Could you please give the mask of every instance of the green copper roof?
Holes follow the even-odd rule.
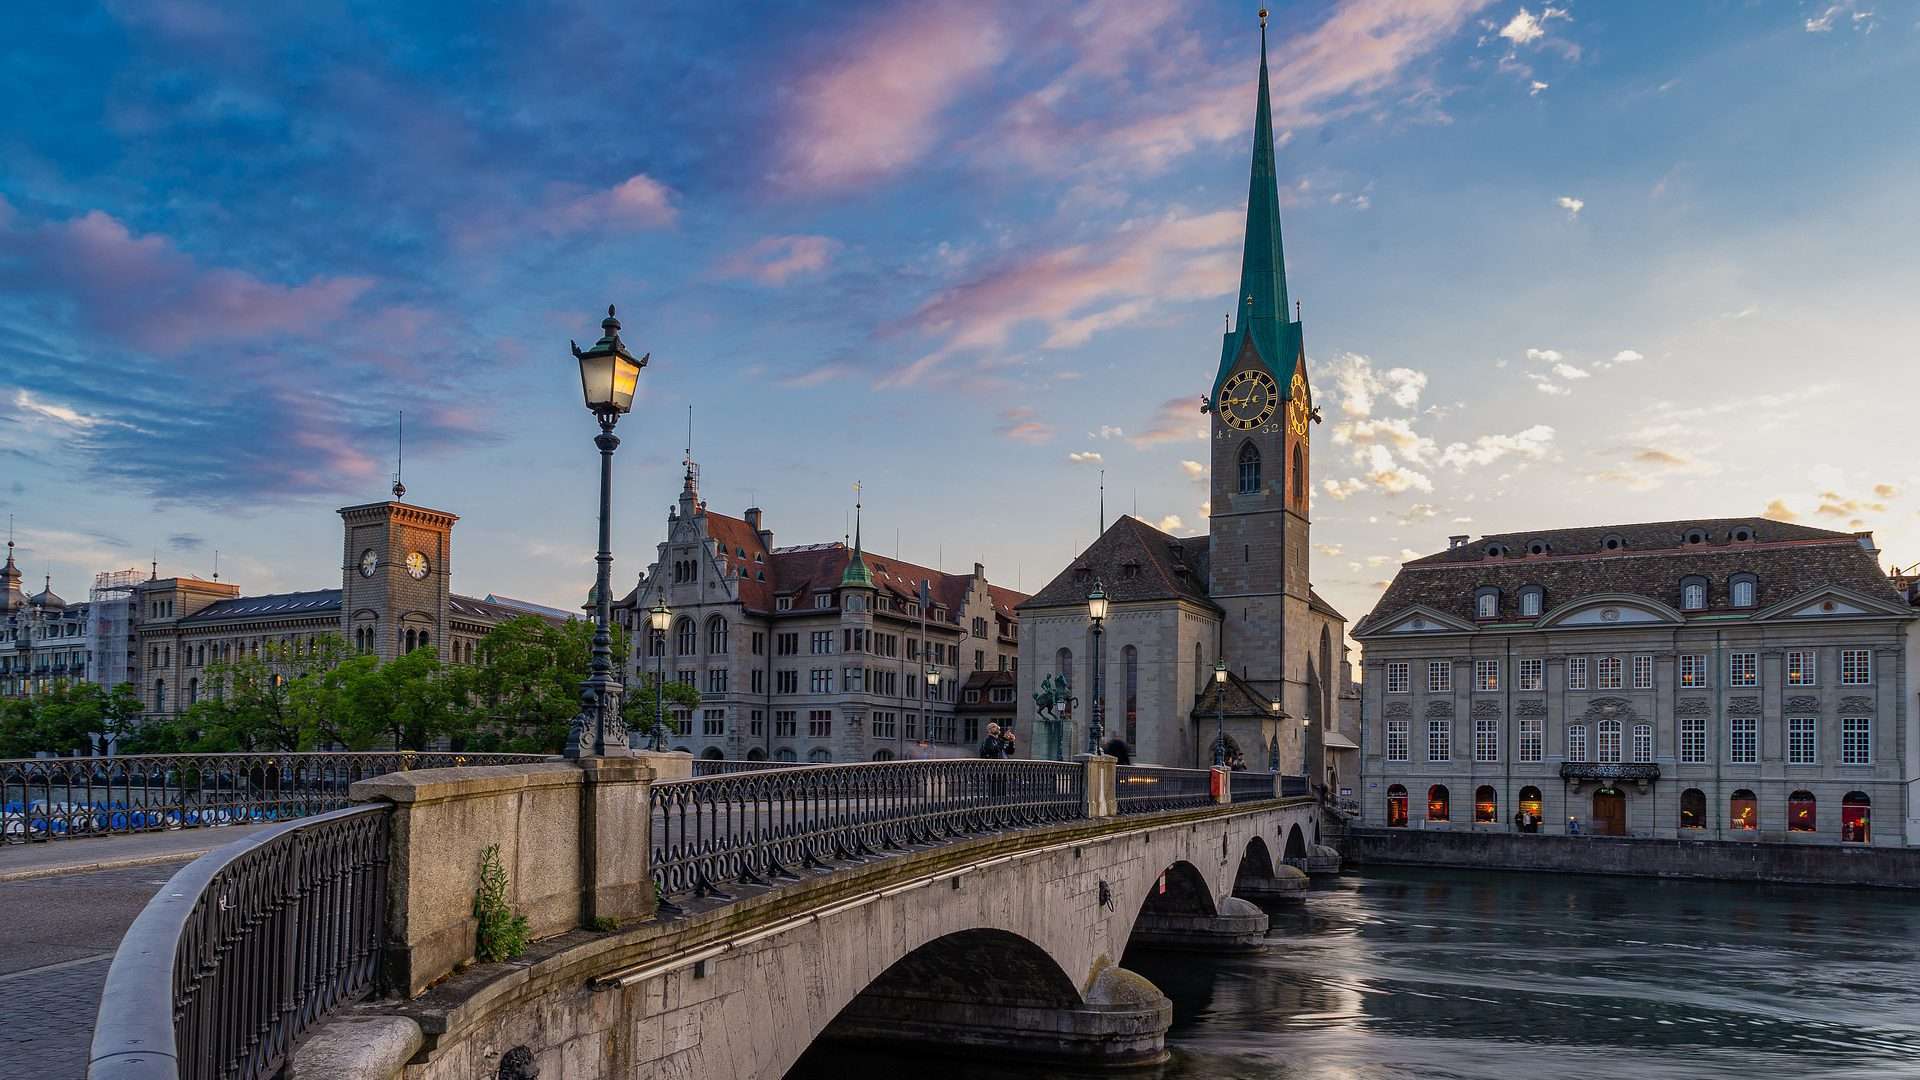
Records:
[[[1214,387],[1215,395],[1240,353],[1242,342],[1250,338],[1260,357],[1286,393],[1293,361],[1300,349],[1300,327],[1289,318],[1271,116],[1265,30],[1263,22],[1257,104],[1240,287],[1235,299],[1235,327],[1225,335],[1221,363]]]
[[[864,562],[861,549],[859,517],[860,506],[856,505],[856,524],[854,549],[848,565],[844,572],[840,583],[842,587],[858,587],[873,588],[874,584],[871,574]]]

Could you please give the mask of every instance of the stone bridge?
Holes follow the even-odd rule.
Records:
[[[700,779],[672,783],[641,776],[648,834],[652,879],[679,882],[654,917],[620,921],[593,914],[609,906],[607,858],[590,850],[607,825],[593,807],[618,785],[585,783],[572,765],[414,773],[374,781],[357,795],[396,803],[389,968],[414,997],[360,1006],[329,1021],[295,1055],[288,1076],[404,1076],[411,1080],[528,1075],[562,1077],[780,1078],[815,1041],[919,1042],[1022,1058],[1134,1064],[1161,1059],[1172,1006],[1149,981],[1121,966],[1129,946],[1214,950],[1262,949],[1268,921],[1258,903],[1297,899],[1307,879],[1294,867],[1316,853],[1321,811],[1312,799],[1251,790],[1244,773],[1212,785],[1168,770],[1116,770],[1110,758],[1074,763],[948,763],[948,780],[915,779],[911,800],[885,787],[910,773],[838,770],[859,780],[810,816],[836,823],[813,839],[768,806],[795,798],[791,785],[825,783],[829,770],[796,770],[749,788]],[[515,901],[542,940],[509,964],[471,964],[473,875],[462,868],[481,839],[498,843],[514,877]],[[669,818],[692,793],[705,793],[704,828],[675,834]],[[730,875],[662,876],[661,864],[728,866]],[[1128,796],[1134,772],[1167,789],[1156,801]],[[684,763],[661,757],[655,770],[686,769]]]

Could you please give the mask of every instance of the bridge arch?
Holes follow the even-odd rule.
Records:
[[[1299,824],[1295,822],[1290,826],[1287,836],[1283,856],[1286,860],[1305,859],[1308,854],[1307,843],[1303,832]]]
[[[1250,838],[1241,857],[1236,873],[1233,894],[1244,896],[1252,883],[1263,883],[1274,878],[1274,863],[1264,838],[1256,835]]]

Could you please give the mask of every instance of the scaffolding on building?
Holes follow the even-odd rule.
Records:
[[[91,660],[89,667],[94,682],[106,687],[134,681],[135,642],[134,629],[137,619],[135,591],[146,578],[145,573],[134,567],[126,570],[97,573],[89,593],[87,637]]]

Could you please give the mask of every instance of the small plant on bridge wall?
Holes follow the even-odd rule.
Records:
[[[474,913],[478,920],[476,939],[476,955],[482,962],[499,962],[515,958],[527,948],[530,931],[526,917],[514,912],[507,901],[508,877],[500,858],[498,845],[490,845],[483,851],[480,884],[476,899]]]

